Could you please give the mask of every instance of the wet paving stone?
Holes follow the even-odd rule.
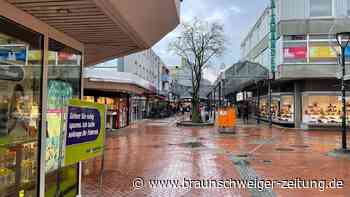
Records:
[[[301,196],[316,196],[320,197],[337,196],[347,196],[350,192],[350,185],[345,184],[343,189],[320,191],[316,189],[283,189],[279,188],[260,190],[256,188],[234,188],[224,189],[213,188],[209,189],[177,188],[153,188],[146,182],[152,179],[171,179],[220,180],[224,179],[245,180],[293,180],[296,176],[305,179],[331,179],[336,178],[350,184],[350,159],[332,151],[341,146],[339,132],[315,131],[311,132],[274,128],[260,127],[256,125],[239,126],[236,134],[219,134],[214,128],[177,128],[172,123],[176,119],[171,119],[145,121],[117,131],[107,134],[105,157],[105,168],[102,189],[98,185],[101,159],[95,159],[83,162],[82,197],[140,197],[144,196],[155,197],[245,197],[276,196],[280,197]],[[133,180],[137,177],[141,177],[145,180],[143,189],[134,189]]]

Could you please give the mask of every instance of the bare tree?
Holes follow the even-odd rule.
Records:
[[[180,34],[174,41],[169,44],[169,49],[184,60],[186,61],[186,66],[190,67],[192,78],[192,122],[198,123],[200,120],[199,106],[200,102],[199,90],[200,90],[203,73],[203,70],[207,67],[207,63],[215,56],[220,56],[223,52],[225,48],[224,46],[225,40],[224,34],[223,25],[218,23],[210,23],[202,21],[198,19],[195,19],[189,23],[185,23],[181,24],[180,29]]]

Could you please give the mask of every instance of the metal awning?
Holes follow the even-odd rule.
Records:
[[[93,65],[113,58],[122,56],[149,48],[179,24],[179,0],[152,0],[152,4],[148,1],[132,0],[7,0],[7,2],[39,19],[47,24],[79,41],[84,44],[85,50],[85,66]]]
[[[241,91],[244,88],[257,81],[264,80],[268,79],[269,71],[267,68],[257,63],[254,63],[249,61],[245,61],[243,62],[239,62],[226,69],[224,73],[225,85],[225,94],[227,95],[233,93],[237,91]]]

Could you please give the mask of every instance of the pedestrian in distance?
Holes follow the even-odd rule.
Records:
[[[244,124],[248,124],[249,120],[249,107],[248,102],[244,102],[242,106],[243,120]]]

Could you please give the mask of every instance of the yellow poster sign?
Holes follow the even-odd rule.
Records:
[[[336,54],[332,48],[328,46],[319,46],[315,47],[310,47],[310,58],[335,58],[336,56]]]

